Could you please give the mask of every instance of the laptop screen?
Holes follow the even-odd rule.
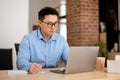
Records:
[[[57,73],[57,72],[64,73],[65,71],[65,74],[75,73],[86,72],[93,71],[95,69],[96,61],[99,49],[99,47],[95,46],[79,46],[75,47],[77,46],[73,47],[74,46],[70,47],[69,56],[68,54],[68,59],[66,67],[66,70],[61,70],[61,68],[59,72],[58,70],[54,71]],[[54,72],[53,70],[52,72]]]

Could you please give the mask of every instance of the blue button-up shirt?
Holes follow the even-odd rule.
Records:
[[[59,61],[60,57],[62,59],[65,64],[66,64],[68,58],[69,46],[66,40],[60,35],[56,33],[53,35],[52,36],[49,40],[49,41],[46,42],[44,38],[43,38],[39,29],[34,31],[33,31],[29,34],[25,36],[24,37],[21,42],[19,48],[17,59],[17,65],[18,69],[24,70],[28,71],[32,63],[35,62],[41,64],[43,68],[52,67],[57,67],[57,65]]]

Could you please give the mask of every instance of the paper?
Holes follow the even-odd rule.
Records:
[[[107,72],[116,73],[120,73],[120,60],[107,60]]]
[[[8,74],[27,74],[27,71],[19,70],[8,70]]]
[[[116,55],[115,58],[115,60],[120,60],[120,55]]]

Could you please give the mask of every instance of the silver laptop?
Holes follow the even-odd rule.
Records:
[[[88,72],[93,71],[95,69],[96,61],[99,49],[99,47],[95,46],[80,46],[78,47],[70,47],[70,52],[69,52],[67,64],[65,69],[55,70],[51,70],[49,71],[57,73],[70,74],[75,73]]]

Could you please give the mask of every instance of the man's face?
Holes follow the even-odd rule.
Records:
[[[58,19],[56,15],[46,15],[43,21],[39,20],[39,24],[41,29],[42,34],[44,35],[51,36],[56,32],[58,25]]]

